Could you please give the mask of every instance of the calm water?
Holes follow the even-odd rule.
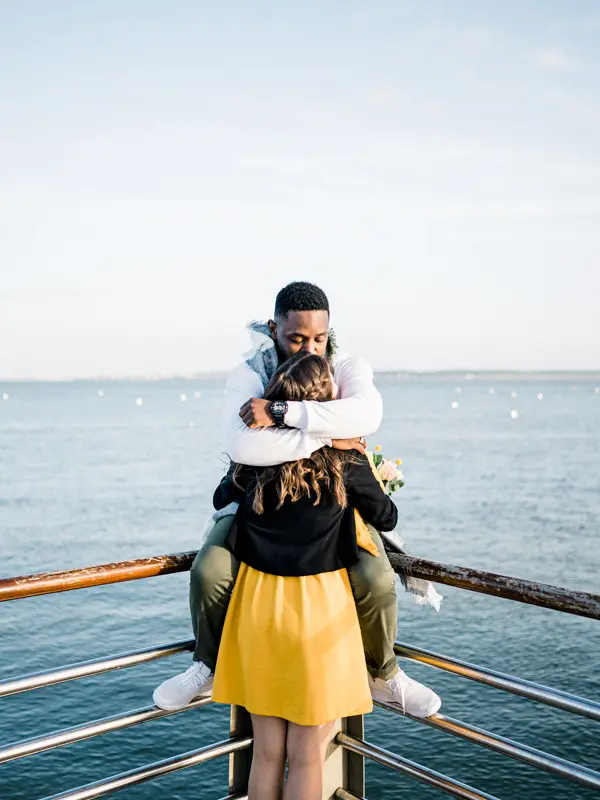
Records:
[[[403,458],[407,484],[399,495],[402,534],[413,554],[597,592],[600,567],[600,397],[591,383],[495,383],[465,381],[459,394],[453,382],[395,381],[388,377],[379,380],[386,407],[385,424],[370,444],[382,444],[387,455]],[[15,384],[1,387],[11,398],[0,402],[0,575],[7,576],[193,549],[208,513],[211,494],[222,470],[218,433],[224,386],[220,381]],[[417,606],[403,594],[399,599],[400,639],[600,700],[600,626],[597,622],[447,588],[441,613]],[[2,678],[190,636],[186,575],[177,575],[0,605]],[[209,743],[227,735],[227,709],[213,706],[119,732],[0,767],[0,798],[33,800]],[[379,709],[367,719],[367,736],[381,745],[503,798],[589,800],[592,792]],[[438,689],[446,714],[595,768],[600,769],[600,727],[595,723],[411,663],[406,670]],[[157,682],[190,664],[189,654],[5,699],[0,716],[0,741],[4,743],[146,705]],[[166,797],[176,800],[215,800],[226,794],[226,762],[197,767],[127,791],[131,800]],[[441,794],[375,765],[368,765],[367,795],[372,800],[404,797],[432,798]]]

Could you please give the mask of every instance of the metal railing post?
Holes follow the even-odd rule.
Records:
[[[340,746],[337,740],[338,734],[342,733],[362,739],[364,728],[362,715],[337,720],[326,754],[324,767],[322,800],[332,800],[338,796],[338,789],[348,790],[354,796],[362,797],[364,793],[364,759],[362,755],[348,751]]]
[[[228,789],[230,794],[247,793],[252,758],[253,746],[231,753],[229,757],[229,778]],[[249,736],[253,735],[251,719],[245,708],[232,705],[230,713],[230,738]]]
[[[344,749],[343,753],[344,771],[344,781],[341,787],[348,790],[355,795],[362,797],[365,792],[365,772],[364,757],[354,752]],[[349,736],[358,739],[364,739],[364,716],[354,716],[343,719],[342,731]]]

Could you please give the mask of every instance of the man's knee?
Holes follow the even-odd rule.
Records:
[[[396,591],[395,586],[395,574],[386,557],[382,556],[378,558],[366,553],[359,561],[349,569],[349,577],[355,599],[359,603],[362,599],[378,600],[383,602],[395,598]]]
[[[209,539],[196,556],[190,570],[190,585],[193,592],[197,595],[205,597],[212,597],[220,595],[223,591],[230,591],[234,581],[237,570],[237,563],[233,555],[227,548],[220,544],[211,544]]]
[[[190,570],[190,581],[194,586],[203,591],[209,591],[212,586],[228,581],[231,577],[230,554],[222,547],[212,546],[199,552],[194,561]]]

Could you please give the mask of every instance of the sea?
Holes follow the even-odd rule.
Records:
[[[389,374],[376,377],[384,399],[385,417],[380,431],[369,439],[369,447],[380,445],[385,456],[402,459],[406,485],[394,496],[401,512],[398,530],[411,554],[440,562],[472,567],[586,591],[600,591],[600,381],[578,377],[458,375],[427,378]],[[211,496],[227,462],[219,439],[225,380],[217,377],[193,380],[36,382],[0,384],[0,577],[59,570],[196,549],[210,510]],[[600,700],[600,622],[449,587],[437,587],[444,597],[440,612],[419,605],[401,590],[398,595],[399,639],[404,642],[555,687],[596,701]],[[187,595],[189,577],[184,573],[0,604],[0,679],[191,637]],[[227,738],[228,708],[210,705],[0,766],[0,800],[36,800]],[[591,800],[596,792],[380,708],[366,718],[367,740],[505,800]],[[598,723],[403,659],[406,672],[434,688],[443,697],[442,714],[600,770],[600,727]],[[0,705],[0,742],[4,744],[147,706],[156,684],[190,665],[189,652],[175,657],[5,698]],[[227,795],[227,760],[221,759],[124,790],[128,799],[215,800]],[[440,792],[376,764],[368,763],[366,795],[370,800],[438,797]]]

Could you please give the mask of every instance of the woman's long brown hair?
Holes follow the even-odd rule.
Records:
[[[311,457],[278,465],[257,469],[257,479],[253,502],[253,510],[260,515],[264,510],[264,490],[269,483],[276,483],[279,509],[287,497],[293,502],[308,494],[315,495],[314,506],[320,503],[323,489],[329,492],[343,508],[347,507],[347,498],[344,477],[344,466],[353,459],[352,451],[340,451],[326,446],[313,453]],[[266,389],[264,397],[269,400],[296,401],[326,401],[334,399],[334,388],[332,372],[328,360],[324,357],[300,352],[290,358],[275,372]],[[234,482],[241,468],[239,464],[234,473]]]

